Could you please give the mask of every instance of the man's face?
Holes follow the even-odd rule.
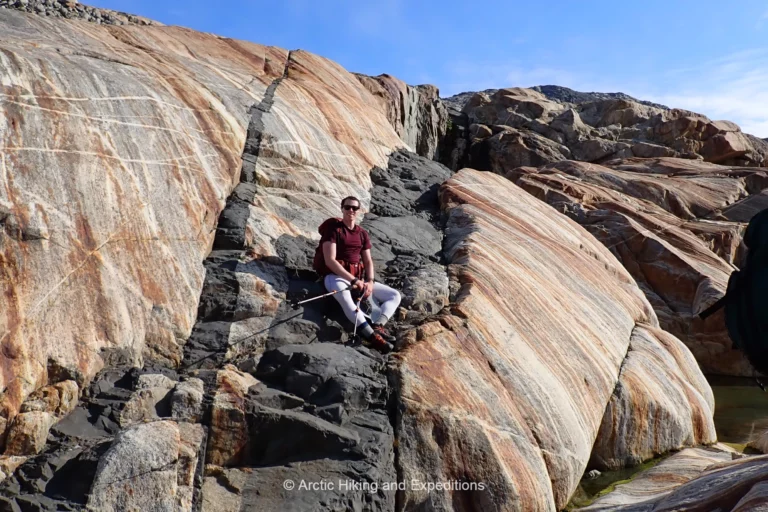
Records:
[[[360,206],[358,202],[353,200],[347,200],[342,207],[343,215],[345,221],[350,221],[354,222],[356,220],[358,211]]]

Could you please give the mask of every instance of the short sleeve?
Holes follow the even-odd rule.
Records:
[[[321,244],[327,242],[331,242],[339,245],[339,229],[334,229],[332,230],[328,230],[321,238]]]
[[[364,251],[372,248],[369,235],[366,230],[362,229],[363,245],[362,247]]]

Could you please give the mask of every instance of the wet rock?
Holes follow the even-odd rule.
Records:
[[[673,455],[638,475],[629,482],[620,484],[611,492],[597,499],[592,505],[576,510],[598,511],[650,512],[655,509],[659,501],[679,487],[695,482],[710,466],[732,461],[733,449],[724,445],[719,445],[708,448],[687,448]],[[715,510],[712,508],[692,509],[695,510]]]

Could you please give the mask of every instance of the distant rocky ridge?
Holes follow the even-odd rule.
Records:
[[[638,99],[623,93],[580,92],[566,87],[554,85],[533,86],[530,89],[541,93],[549,99],[563,103],[568,103],[577,104],[606,99],[615,99],[631,101],[653,107],[663,109],[669,109],[669,107],[660,104]],[[476,92],[468,91],[444,98],[441,98],[446,105],[460,111],[469,100]],[[487,89],[482,92],[491,96],[500,89]]]
[[[0,8],[7,8],[55,18],[79,19],[99,24],[110,25],[122,25],[131,24],[144,26],[148,25],[163,26],[159,22],[143,17],[117,11],[84,5],[75,0],[0,0]]]

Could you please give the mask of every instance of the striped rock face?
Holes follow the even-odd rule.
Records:
[[[114,349],[125,350],[134,363],[148,357],[175,365],[194,323],[204,274],[202,263],[211,246],[219,215],[242,170],[255,174],[262,192],[252,205],[246,232],[253,257],[275,254],[272,242],[285,233],[313,235],[320,217],[337,211],[338,199],[350,193],[366,199],[370,167],[386,164],[387,154],[403,145],[381,108],[358,78],[325,59],[303,52],[289,52],[176,27],[104,27],[90,23],[33,16],[2,9],[0,13],[0,366],[0,424],[8,424],[27,395],[47,383],[52,372],[83,382],[95,373]],[[279,78],[283,81],[263,122],[259,162],[245,169],[241,157],[253,111]]]
[[[593,446],[607,446],[612,460],[643,459],[648,444],[663,452],[668,443],[680,445],[712,441],[712,398],[699,387],[706,386],[696,364],[678,340],[659,330],[656,315],[630,275],[603,245],[576,224],[498,175],[465,169],[441,186],[441,201],[447,217],[445,249],[452,281],[452,313],[420,327],[417,342],[401,354],[398,376],[402,398],[398,441],[400,470],[404,480],[423,482],[473,482],[472,489],[428,493],[419,486],[411,486],[404,494],[404,507],[455,510],[558,510],[564,507],[577,485],[592,454]],[[605,424],[604,414],[616,387],[628,389],[626,399],[613,404],[622,418],[656,406],[684,419],[655,437],[652,425],[638,421],[628,434],[639,441],[616,442],[614,427]],[[656,388],[645,384],[628,370],[620,372],[631,344],[642,344],[659,359],[648,361],[645,370],[664,382]],[[696,397],[695,409],[679,401],[664,403],[671,388],[682,398],[688,393]],[[674,377],[664,377],[672,369]]]
[[[696,316],[723,295],[730,275],[744,255],[742,237],[746,224],[754,213],[768,206],[768,196],[764,193],[768,183],[768,176],[764,169],[734,168],[688,160],[662,158],[617,160],[601,165],[570,161],[553,164],[539,169],[521,168],[506,173],[519,186],[578,222],[606,245],[638,282],[656,311],[662,327],[681,339],[690,348],[705,373],[750,376],[753,370],[741,351],[734,350],[726,329],[722,310],[704,321]]]

